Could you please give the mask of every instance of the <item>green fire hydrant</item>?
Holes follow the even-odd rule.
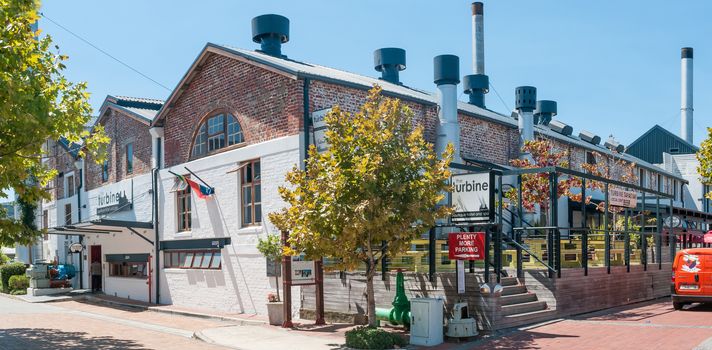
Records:
[[[396,276],[396,294],[392,303],[393,307],[389,309],[381,308],[376,308],[376,318],[379,320],[387,321],[392,325],[402,325],[409,329],[410,325],[410,303],[405,293],[404,280],[403,272],[399,270]]]

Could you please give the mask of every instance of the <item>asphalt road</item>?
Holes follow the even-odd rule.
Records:
[[[34,304],[13,299],[0,295],[0,350],[57,349],[219,349],[223,348],[192,338],[195,331],[228,325],[223,322],[205,320],[179,316],[160,314],[154,312],[112,308],[75,301]]]

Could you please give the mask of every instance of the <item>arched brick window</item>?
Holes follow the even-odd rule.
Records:
[[[241,126],[235,117],[228,113],[221,112],[212,115],[204,119],[200,125],[193,141],[193,145],[191,153],[191,158],[198,158],[209,154],[219,149],[239,144],[244,142],[244,138]]]

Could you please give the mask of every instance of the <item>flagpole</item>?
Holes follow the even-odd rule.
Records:
[[[168,172],[171,174],[176,175],[174,176],[179,177],[181,176],[169,170]]]
[[[195,176],[195,178],[202,182],[204,185],[212,190],[214,190],[214,188],[213,187],[209,185],[196,174],[186,167],[184,167],[184,169],[194,176]]]

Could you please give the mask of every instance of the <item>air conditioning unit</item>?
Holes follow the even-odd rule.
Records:
[[[434,346],[443,343],[443,311],[444,303],[442,299],[430,298],[415,298],[411,300],[411,316],[410,343],[414,345],[429,346]]]

